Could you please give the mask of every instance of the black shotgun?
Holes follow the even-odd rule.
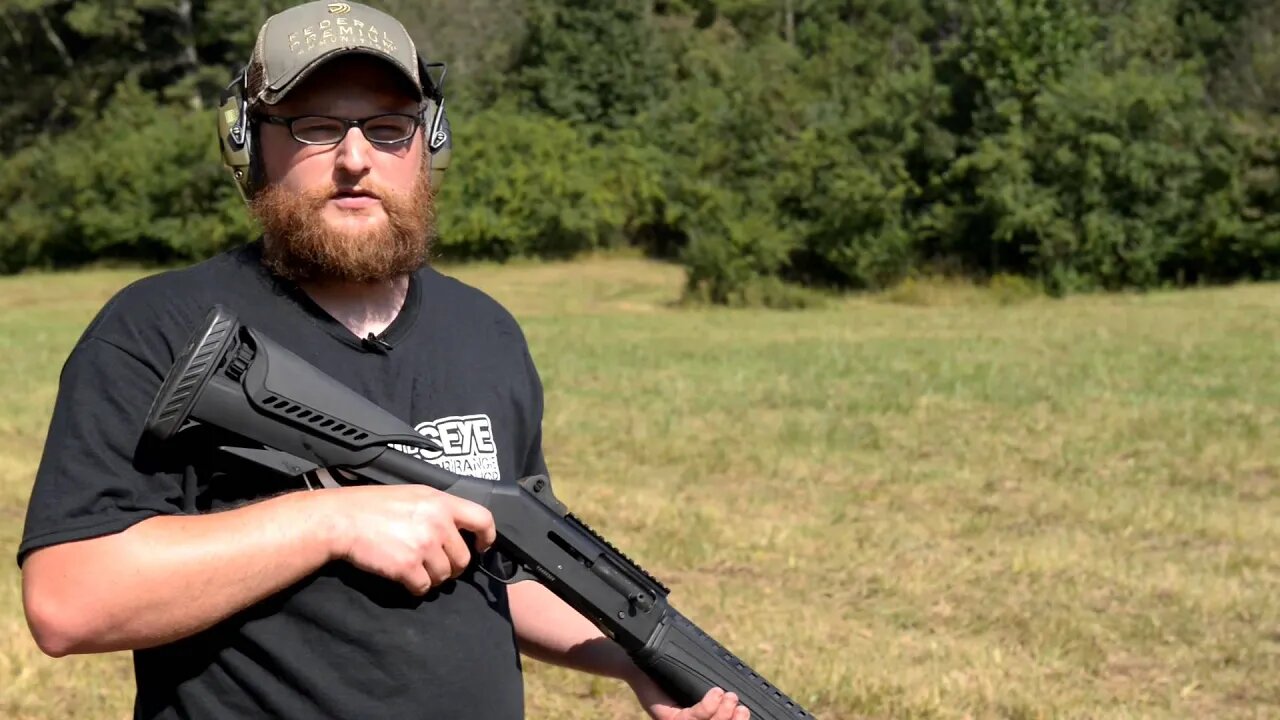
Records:
[[[407,450],[418,447],[439,451],[434,443],[394,416],[327,375],[256,330],[246,326],[220,305],[213,308],[195,331],[169,371],[149,411],[144,432],[163,442],[187,428],[207,424],[234,440],[221,448],[280,472],[295,475],[320,468],[338,469],[369,482],[390,484],[421,483],[484,505],[494,515],[497,531],[496,550],[516,567],[514,573],[500,579],[508,583],[528,578],[540,582],[598,626],[682,706],[696,704],[713,686],[736,693],[757,720],[778,720],[814,717],[679,613],[667,600],[669,589],[572,514],[554,495],[547,476],[527,477],[512,485],[458,475],[413,457]]]

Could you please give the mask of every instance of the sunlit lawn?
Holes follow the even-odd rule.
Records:
[[[1280,285],[998,304],[981,291],[959,288],[846,300],[813,312],[677,309],[680,270],[639,260],[611,259],[567,264],[447,268],[505,303],[523,323],[547,387],[547,454],[562,499],[673,588],[672,602],[822,718],[897,717],[1280,718],[1280,329]],[[128,655],[50,660],[35,649],[22,618],[19,574],[12,560],[62,358],[94,310],[137,271],[100,271],[0,279],[0,538],[10,553],[0,577],[0,716],[16,718],[123,718],[134,693]],[[638,706],[618,685],[531,664],[528,692],[531,718],[640,718]]]

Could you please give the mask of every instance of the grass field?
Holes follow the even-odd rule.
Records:
[[[823,718],[1280,718],[1280,285],[1000,303],[981,290],[926,286],[800,313],[675,308],[680,270],[636,260],[614,259],[559,265],[448,269],[500,298],[523,321],[547,387],[547,455],[562,498],[672,587],[675,604]],[[0,279],[0,546],[15,550],[61,361],[80,329],[105,298],[137,273],[99,272]],[[124,718],[134,689],[127,655],[49,660],[34,648],[22,619],[19,576],[11,555],[0,567],[0,716],[8,718]],[[529,678],[529,718],[640,718],[637,704],[614,684],[534,664]]]

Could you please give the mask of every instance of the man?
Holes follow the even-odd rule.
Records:
[[[426,263],[433,197],[428,102],[411,40],[399,22],[362,4],[321,2],[302,5],[275,16],[264,26],[245,78],[253,162],[243,186],[264,238],[203,263],[143,279],[113,296],[87,328],[65,364],[19,552],[26,613],[35,641],[49,655],[133,650],[137,685],[136,718],[521,718],[523,703],[519,654],[626,681],[649,716],[663,720],[743,720],[749,715],[733,695],[714,690],[693,708],[679,708],[591,624],[536,582],[504,586],[476,573],[462,530],[484,551],[494,540],[493,519],[485,508],[420,486],[313,487],[311,479],[273,476],[195,442],[162,452],[137,444],[143,421],[163,376],[208,308],[218,302],[329,374],[421,430],[459,437],[436,462],[462,464],[503,483],[546,470],[541,445],[542,389],[522,333],[511,315],[484,294],[438,273]]]

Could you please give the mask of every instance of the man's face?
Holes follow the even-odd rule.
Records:
[[[267,186],[251,205],[267,234],[267,261],[279,273],[294,280],[337,280],[363,282],[380,280],[415,269],[425,261],[431,218],[431,201],[421,127],[408,141],[393,145],[372,144],[358,128],[350,128],[337,145],[307,145],[296,140],[285,125],[260,123],[259,140]],[[262,113],[283,117],[320,115],[359,120],[384,113],[418,114],[418,105],[407,83],[387,63],[367,56],[353,55],[334,59],[312,74],[279,104],[262,108]]]

